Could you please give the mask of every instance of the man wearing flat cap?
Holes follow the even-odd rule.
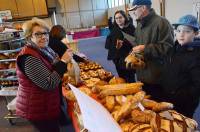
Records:
[[[145,68],[136,70],[138,80],[144,83],[144,90],[149,94],[155,99],[160,99],[161,93],[161,89],[159,80],[161,76],[162,66],[169,50],[169,49],[173,47],[174,41],[173,29],[168,20],[163,17],[159,16],[155,13],[154,9],[151,8],[151,4],[152,4],[151,0],[134,0],[132,4],[132,7],[128,9],[130,14],[132,14],[134,20],[135,18],[137,22],[137,26],[135,32],[136,41],[137,45],[133,48],[133,52],[138,53],[142,53],[144,56],[144,60],[146,65]]]

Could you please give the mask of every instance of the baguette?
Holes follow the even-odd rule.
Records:
[[[105,85],[103,86],[97,85],[93,87],[93,91],[96,91],[94,92],[99,93],[104,90],[109,89],[113,89],[126,88],[141,87],[143,86],[143,83],[139,82],[135,83],[129,83],[115,84]]]
[[[159,103],[155,101],[149,99],[145,99],[142,101],[142,105],[146,108],[150,109],[156,112],[167,110],[172,109],[173,108],[173,104],[167,102],[163,102]]]
[[[132,83],[128,84],[124,84],[112,85],[107,85],[103,86],[103,89],[105,89],[101,91],[99,95],[100,98],[103,98],[110,95],[127,95],[134,94],[142,90],[142,85],[144,84],[140,83]]]
[[[118,110],[114,116],[114,118],[117,122],[119,121],[123,118],[130,114],[132,110],[133,109],[137,107],[137,103],[143,100],[144,96],[145,96],[145,92],[141,91],[137,93],[133,96],[133,97],[126,101],[119,110],[119,112]]]
[[[108,96],[106,97],[106,101],[105,105],[109,112],[111,112],[113,109],[115,105],[115,100],[114,96]]]

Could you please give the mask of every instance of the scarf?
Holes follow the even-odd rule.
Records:
[[[43,48],[38,47],[35,43],[30,40],[27,40],[27,42],[28,42],[26,46],[27,46],[36,50],[40,52],[39,53],[44,57],[47,58],[48,61],[52,64],[53,64],[59,61],[59,57],[58,54],[55,53],[50,47],[46,46]]]

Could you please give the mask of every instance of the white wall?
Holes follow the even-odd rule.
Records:
[[[193,6],[194,8],[194,3],[196,2],[200,2],[200,0],[165,0],[165,17],[172,23],[178,22],[176,21],[182,16],[187,14],[191,14],[196,15],[196,13],[194,11]],[[159,0],[152,0],[152,6],[155,10],[158,15],[160,15],[160,5]],[[110,9],[108,9],[108,17],[112,16],[113,17],[115,11],[121,9],[123,9],[125,12],[125,6],[119,6],[121,7],[117,7]]]
[[[180,17],[187,14],[193,14],[193,5],[195,1],[198,1],[196,0],[166,0],[165,13],[166,18],[172,23],[173,23],[177,22]]]
[[[115,18],[114,17],[114,15],[117,10],[121,10],[125,11],[125,5],[122,5],[122,6],[111,8],[108,9],[108,18],[111,17]]]
[[[108,9],[108,18],[111,17],[113,17],[115,12],[118,10],[122,10],[125,11],[125,5],[122,5],[122,6],[111,8]],[[152,0],[152,6],[158,14],[160,14],[159,1],[160,0]],[[130,5],[131,7],[131,4]]]
[[[56,16],[58,24],[62,25],[66,28],[68,29],[77,28],[84,28],[91,27],[94,25],[98,26],[107,25],[107,0],[58,0],[56,3],[56,9],[57,11]]]

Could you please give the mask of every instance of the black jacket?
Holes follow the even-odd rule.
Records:
[[[126,40],[125,40],[123,35],[121,31],[122,31],[133,36],[134,36],[135,27],[131,24],[127,24],[127,26],[126,26],[122,29],[121,29],[117,26],[115,24],[111,31],[109,35],[107,37],[105,45],[105,48],[108,49],[108,55],[107,59],[110,60],[118,59],[120,58],[124,58],[128,55],[132,48],[132,45]],[[123,45],[120,49],[116,49],[116,45],[117,39],[122,40],[124,41]]]
[[[60,58],[62,57],[65,52],[68,48],[63,42],[62,44],[62,41],[56,38],[54,38],[50,37],[49,40],[49,45],[48,45],[54,52],[58,54]],[[84,60],[84,59],[74,54],[73,55],[73,59],[77,62],[83,62]]]
[[[169,56],[164,67],[164,71],[163,71],[161,80],[164,93],[164,95],[166,95],[170,98],[172,103],[180,103],[182,102],[186,104],[189,103],[194,103],[198,105],[198,103],[200,95],[200,41],[196,41],[186,45],[182,46],[176,43],[174,47],[170,52],[170,58]]]

